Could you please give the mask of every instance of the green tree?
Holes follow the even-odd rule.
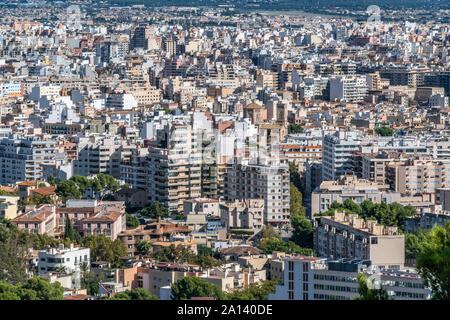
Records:
[[[437,226],[427,233],[425,240],[417,257],[417,268],[424,280],[425,285],[431,288],[434,300],[450,300],[450,222],[447,222],[444,226],[440,227]]]
[[[105,277],[104,273],[98,273],[90,271],[88,271],[84,273],[84,274],[81,278],[81,286],[83,289],[87,289],[87,293],[90,295],[96,295],[98,292],[98,283],[106,281],[106,277]]]
[[[359,215],[362,211],[361,207],[356,203],[352,200],[350,199],[346,199],[343,203],[343,207],[348,210]]]
[[[384,126],[383,126],[375,128],[375,132],[380,136],[392,136],[394,134],[394,130],[392,128]]]
[[[108,299],[111,300],[159,300],[159,298],[143,288],[138,288],[131,290],[127,290],[123,292],[115,294],[112,298]]]
[[[153,201],[149,206],[141,210],[140,213],[141,215],[150,217],[151,218],[155,219],[159,217],[164,218],[169,216],[168,209],[169,208],[164,207],[161,203],[157,201]]]
[[[138,219],[134,216],[128,213],[126,215],[126,227],[129,229],[135,229],[135,228],[139,227],[140,223]]]
[[[74,182],[78,188],[78,189],[82,195],[86,190],[87,190],[92,187],[92,183],[87,177],[78,175],[75,175],[71,177],[70,180]]]
[[[254,283],[250,284],[247,288],[239,289],[235,290],[227,295],[228,300],[266,300],[269,294],[275,292],[278,281],[276,280],[265,280],[259,283]]]
[[[14,284],[27,280],[25,257],[26,251],[30,246],[31,242],[31,235],[23,231],[18,230],[17,226],[8,221],[3,220],[0,224],[0,280],[4,280]]]
[[[296,124],[289,124],[288,127],[288,133],[291,134],[299,133],[303,133],[303,129],[300,125]]]
[[[368,284],[368,280],[363,273],[358,273],[358,282],[359,286],[358,290],[359,296],[355,297],[354,300],[389,300],[388,294],[387,291],[382,288],[378,289],[373,289],[369,288]]]
[[[56,181],[54,177],[52,176],[50,176],[47,178],[47,182],[52,186],[56,185]]]
[[[302,205],[302,195],[296,186],[291,182],[290,185],[290,207],[291,217],[296,216],[305,216],[305,210],[303,206]]]
[[[140,256],[144,256],[148,255],[149,252],[152,247],[152,243],[148,241],[142,240],[136,244],[136,248],[138,253]]]
[[[53,199],[49,196],[47,195],[35,194],[31,196],[30,196],[23,201],[22,204],[24,206],[30,205],[34,205],[39,206],[43,204],[52,204],[54,203]]]
[[[423,244],[424,244],[427,238],[429,231],[430,230],[423,230],[419,229],[414,233],[406,233],[405,236],[405,257],[408,259],[416,259],[423,248]]]
[[[81,236],[72,226],[71,220],[70,220],[67,212],[65,215],[65,237],[77,243],[81,241]]]
[[[171,288],[172,290],[172,300],[188,300],[194,297],[214,297],[215,300],[223,300],[227,297],[222,291],[220,287],[200,278],[196,277],[185,277],[172,284]]]
[[[116,262],[122,257],[126,256],[127,252],[126,248],[122,242],[118,239],[113,241],[103,235],[90,235],[83,238],[81,242],[83,246],[86,246],[90,248],[91,260],[94,261],[106,261],[111,263]]]
[[[27,280],[22,286],[22,288],[32,290],[36,292],[36,300],[62,300],[63,298],[64,289],[59,282],[50,283],[49,279],[39,277],[35,277]]]
[[[65,201],[69,199],[77,199],[81,197],[81,193],[78,188],[75,182],[71,180],[65,180],[58,185],[55,193]]]
[[[286,241],[288,242],[283,241],[279,235],[274,231],[273,227],[269,226],[265,226],[263,230],[263,234],[261,239],[258,244],[258,248],[262,250],[267,254],[271,253],[275,251],[279,251],[289,253],[296,253],[306,255],[312,255],[312,249],[308,248],[303,248],[298,245],[292,241]]]
[[[291,218],[291,222],[293,229],[293,234],[291,240],[298,245],[304,248],[313,248],[313,226],[310,220],[303,216],[295,216]]]
[[[291,182],[292,182],[297,189],[300,190],[302,189],[302,184],[300,176],[298,172],[297,165],[296,167],[295,162],[289,162],[290,181]]]

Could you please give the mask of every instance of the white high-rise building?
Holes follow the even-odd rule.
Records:
[[[365,76],[341,76],[343,77],[330,78],[329,82],[330,88],[329,92],[330,96],[330,101],[338,100],[342,101],[351,102],[358,102],[363,100],[367,93],[367,85]]]
[[[0,140],[0,185],[14,184],[21,181],[30,180],[41,180],[43,177],[43,171],[42,164],[55,164],[55,141],[47,140],[41,140],[36,137],[32,137],[22,138],[18,136],[12,136],[9,138],[4,138]]]
[[[354,164],[353,153],[359,151],[361,134],[358,132],[344,132],[338,131],[333,134],[328,134],[323,137],[322,146],[322,181],[336,180],[342,175],[354,173]]]
[[[289,168],[285,165],[277,167],[273,166],[232,164],[228,169],[225,181],[225,196],[226,200],[231,201],[246,199],[264,199],[264,223],[277,227],[281,227],[289,223],[290,215],[290,197]]]

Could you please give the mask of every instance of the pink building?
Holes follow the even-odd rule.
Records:
[[[112,240],[116,239],[119,233],[120,233],[126,229],[126,223],[125,212],[109,211],[102,211],[95,215],[87,219],[83,219],[81,222],[83,234],[86,236],[91,235],[98,235],[102,234],[106,237]]]
[[[16,223],[19,229],[27,231],[31,233],[53,235],[56,228],[57,221],[56,220],[56,205],[51,205],[45,204],[38,207],[28,207],[25,213],[13,219],[12,222]]]

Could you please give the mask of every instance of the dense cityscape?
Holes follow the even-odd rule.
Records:
[[[335,0],[325,5],[306,0],[174,1],[15,1],[0,2],[0,201],[0,300],[449,300],[450,240],[450,5],[439,1],[350,2]]]

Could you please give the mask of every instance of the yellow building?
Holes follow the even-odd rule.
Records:
[[[19,215],[18,208],[18,202],[20,198],[17,196],[0,196],[0,218],[13,219]]]

